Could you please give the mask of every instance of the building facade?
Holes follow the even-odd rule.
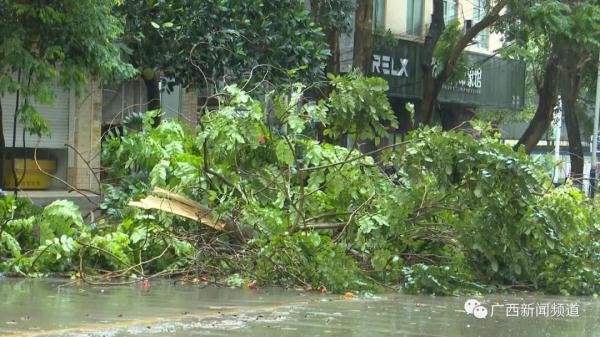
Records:
[[[46,195],[56,196],[56,192],[77,189],[85,193],[96,194],[100,192],[99,177],[102,170],[100,161],[101,153],[101,140],[104,132],[112,127],[119,127],[126,116],[134,112],[145,112],[147,107],[145,86],[142,80],[133,80],[113,85],[102,84],[98,81],[91,81],[77,93],[73,90],[55,89],[53,103],[48,105],[33,103],[34,107],[41,113],[48,123],[50,134],[40,137],[24,132],[20,122],[14,123],[14,112],[16,100],[15,94],[5,94],[2,98],[3,128],[7,150],[7,158],[15,158],[14,165],[18,167],[19,177],[23,172],[36,173],[37,168],[33,159],[52,163],[46,170],[52,177],[47,184],[27,180],[19,186],[26,190],[49,190],[55,192]],[[197,95],[195,91],[188,91],[176,86],[173,92],[161,92],[161,104],[167,118],[181,118],[185,120],[193,120],[197,109]],[[38,197],[44,198],[45,194],[29,193]],[[16,146],[12,150],[13,138]]]
[[[518,61],[503,59],[495,54],[504,44],[502,35],[485,28],[465,50],[468,69],[462,80],[445,84],[439,97],[435,112],[436,122],[447,128],[459,127],[465,121],[473,118],[479,110],[485,109],[501,111],[523,109],[525,90],[525,64]],[[430,25],[433,8],[433,0],[374,0],[373,27],[377,35],[385,34],[394,36],[395,44],[390,46],[375,44],[372,57],[371,75],[381,76],[388,81],[390,88],[388,96],[401,124],[399,132],[404,133],[411,124],[407,104],[418,104],[422,95],[421,65],[423,44]],[[462,29],[468,29],[486,16],[486,0],[445,0],[444,5],[444,16],[447,23],[457,19]],[[342,69],[348,69],[352,64],[352,49],[353,41],[350,34],[342,38]]]
[[[374,25],[376,29],[390,30],[394,34],[402,39],[423,41],[431,22],[431,15],[433,11],[433,1],[429,0],[374,0]],[[444,0],[444,16],[446,23],[457,18],[464,25],[468,27],[480,21],[485,15],[487,11],[486,7],[489,0]],[[474,42],[466,50],[482,53],[493,53],[503,45],[503,38],[501,34],[492,32],[488,28],[478,35]]]

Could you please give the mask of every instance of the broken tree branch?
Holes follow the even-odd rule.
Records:
[[[158,210],[169,213],[181,216],[206,225],[219,231],[226,232],[232,232],[238,235],[242,235],[234,222],[230,219],[226,217],[215,217],[214,210],[197,202],[185,197],[160,188],[155,188],[152,195],[138,201],[132,201],[127,205],[138,208]]]

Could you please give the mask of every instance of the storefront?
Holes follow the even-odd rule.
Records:
[[[15,93],[7,93],[2,98],[2,122],[7,153],[5,167],[5,178],[6,188],[14,188],[14,180],[11,166],[15,166],[18,173],[18,179],[22,179],[19,186],[24,189],[59,189],[64,188],[58,180],[47,178],[43,173],[37,174],[37,164],[33,161],[34,155],[40,164],[50,173],[63,180],[67,180],[68,170],[68,147],[64,144],[71,144],[72,137],[71,128],[75,100],[73,92],[57,89],[54,94],[52,104],[46,105],[33,102],[33,107],[45,118],[51,134],[45,134],[41,138],[26,131],[24,133],[22,124],[17,117],[17,124],[14,125],[15,106],[17,101]],[[31,173],[24,179],[20,178],[25,171]],[[19,104],[23,104],[22,96]]]
[[[467,61],[469,65],[467,72],[461,81],[445,84],[439,96],[435,111],[436,121],[449,128],[473,117],[477,110],[485,109],[501,111],[517,111],[523,109],[525,90],[525,62],[505,59],[495,56],[470,52],[466,52]],[[420,66],[423,49],[422,43],[412,41],[400,40],[395,48],[387,50],[378,50],[373,53],[371,74],[383,77],[389,82],[389,88],[388,97],[397,114],[401,124],[399,131],[403,131],[408,128],[407,124],[409,120],[406,108],[407,103],[418,104],[422,96],[422,84],[421,75],[423,70]]]

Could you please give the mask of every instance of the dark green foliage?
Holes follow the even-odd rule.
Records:
[[[190,137],[176,132],[178,125],[167,121],[157,129],[131,135],[123,144],[132,149],[111,162],[132,161],[148,165],[143,171],[160,172],[149,186],[164,186],[187,194],[229,216],[235,217],[258,235],[252,243],[258,252],[248,258],[259,267],[250,268],[261,278],[285,284],[298,282],[337,289],[352,289],[363,285],[362,268],[379,282],[404,285],[406,291],[445,294],[488,291],[513,285],[552,292],[587,294],[598,291],[598,273],[591,267],[599,261],[593,243],[599,232],[592,217],[595,210],[580,193],[569,187],[554,189],[545,170],[523,153],[515,152],[492,137],[484,135],[479,139],[462,132],[442,132],[436,129],[414,131],[406,145],[385,152],[380,158],[387,174],[382,173],[369,156],[343,164],[334,164],[359,156],[338,147],[306,139],[301,135],[315,118],[325,122],[327,128],[349,130],[344,114],[355,110],[342,108],[357,98],[356,90],[365,84],[350,82],[336,87],[331,100],[316,106],[298,107],[301,92],[297,90],[287,99],[275,99],[274,110],[278,123],[265,125],[263,106],[236,88],[230,88],[230,104],[214,115],[209,113],[194,145],[184,141]],[[325,230],[304,232],[301,228],[317,218],[322,222],[348,222],[345,231]],[[169,136],[171,140],[145,156],[136,160],[136,144],[156,144],[159,135]],[[220,175],[206,174],[192,167],[204,167],[203,144],[209,149],[208,167]],[[374,83],[367,91],[382,87]],[[374,123],[382,119],[366,117]],[[365,128],[368,122],[354,124]],[[245,272],[228,267],[240,275]],[[262,134],[265,138],[264,145],[259,142]],[[337,274],[346,276],[332,279]],[[379,113],[371,116],[389,116]],[[181,171],[181,165],[190,169]]]
[[[335,139],[346,134],[352,135],[356,141],[375,140],[378,144],[380,139],[388,134],[386,127],[398,127],[394,113],[385,94],[389,89],[386,81],[379,77],[362,78],[356,73],[351,72],[347,77],[331,77],[331,83],[335,89],[328,98],[330,108],[327,117],[332,127],[324,129],[324,135]],[[381,121],[390,121],[386,126]]]
[[[311,19],[303,1],[297,0],[269,1],[258,0],[162,1],[126,1],[117,9],[125,18],[126,25],[124,41],[130,50],[130,60],[148,80],[154,77],[157,72],[174,83],[182,83],[211,88],[216,85],[216,81],[237,82],[251,74],[253,81],[266,79],[275,82],[283,80],[288,81],[291,74],[297,80],[304,81],[322,76],[323,63],[328,53],[321,30]]]
[[[90,226],[85,224],[78,207],[70,201],[58,200],[49,205],[42,210],[34,211],[20,199],[16,200],[9,196],[0,201],[1,207],[7,207],[12,211],[3,215],[4,224],[0,229],[1,236],[0,245],[0,270],[26,276],[37,276],[55,273],[73,274],[77,271],[81,274],[86,272],[88,268],[90,273],[94,274],[96,269],[105,270],[125,270],[121,276],[142,275],[144,271],[151,273],[188,265],[194,249],[190,243],[172,236],[173,228],[177,229],[177,223],[166,219],[157,219],[153,217],[134,215],[118,224],[108,226],[103,220]],[[154,258],[152,263],[144,263],[143,270],[138,263]],[[23,214],[27,208],[28,215]]]
[[[373,32],[373,50],[378,51],[390,51],[397,47],[399,41],[393,33],[388,29],[387,31],[381,30]]]
[[[29,104],[34,100],[45,104],[53,102],[55,87],[73,88],[85,83],[91,75],[103,78],[121,79],[132,75],[133,69],[121,61],[121,51],[116,43],[123,29],[121,22],[112,13],[114,2],[110,0],[72,0],[36,2],[26,1],[0,0],[0,7],[0,68],[0,94],[20,92],[22,98],[19,113],[19,120],[31,134],[40,134],[49,133],[44,118]]]
[[[357,262],[348,255],[346,249],[341,245],[334,244],[329,236],[312,231],[307,233],[298,233],[291,235],[277,235],[268,240],[257,240],[254,244],[262,248],[256,256],[252,258],[256,261],[253,270],[254,275],[266,275],[270,278],[268,282],[285,286],[301,285],[314,288],[326,287],[330,291],[340,293],[350,290],[366,288],[367,284],[366,279],[361,276]]]

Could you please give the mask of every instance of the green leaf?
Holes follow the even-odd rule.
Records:
[[[288,124],[292,130],[296,133],[298,133],[302,132],[304,128],[306,123],[305,120],[298,116],[298,115],[293,114],[288,117]]]
[[[498,272],[498,267],[499,269],[498,263],[495,259],[491,261],[491,267],[494,272]]]
[[[281,140],[276,143],[276,149],[275,147],[276,155],[278,160],[286,165],[290,166],[294,165],[295,161],[295,159],[292,151],[284,140]]]
[[[169,161],[163,159],[154,167],[150,173],[151,185],[154,186],[164,186],[166,185],[167,175],[167,170],[169,169],[170,163]]]
[[[6,232],[2,232],[1,240],[2,245],[7,248],[10,253],[12,257],[17,258],[21,257],[21,247],[19,243],[13,236]]]
[[[134,244],[135,244],[143,240],[147,237],[147,231],[145,227],[139,226],[137,227],[136,227],[130,237],[131,242]]]

